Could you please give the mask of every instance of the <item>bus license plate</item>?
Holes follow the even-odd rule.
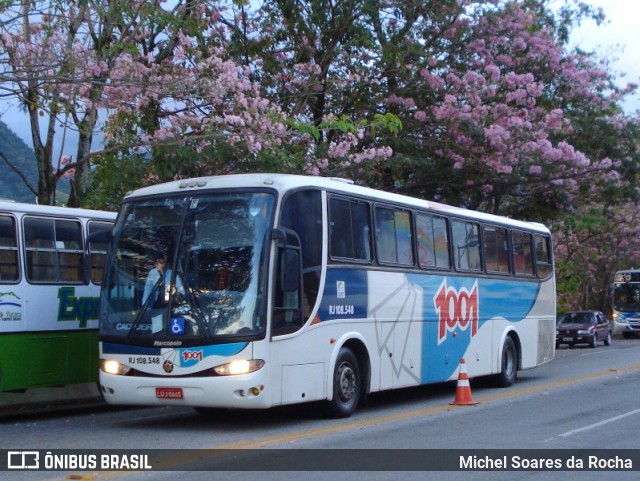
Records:
[[[164,387],[157,387],[155,391],[156,393],[156,397],[160,399],[183,399],[183,392],[182,388]]]

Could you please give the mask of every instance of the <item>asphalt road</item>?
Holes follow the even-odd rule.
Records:
[[[553,362],[533,370],[520,372],[518,382],[509,389],[496,389],[481,380],[472,380],[471,389],[476,406],[451,406],[457,384],[450,383],[372,394],[369,406],[346,420],[324,419],[316,405],[304,405],[260,411],[227,411],[218,416],[207,418],[185,407],[115,409],[62,413],[0,421],[0,448],[14,450],[91,449],[98,453],[116,449],[158,449],[152,461],[164,471],[140,472],[85,470],[45,472],[0,472],[0,479],[57,480],[80,479],[171,480],[186,476],[199,479],[266,480],[296,479],[313,480],[541,479],[638,479],[640,438],[640,340],[615,339],[611,347],[559,349]],[[598,449],[607,449],[606,457],[620,452],[622,463],[633,454],[633,470],[604,471],[599,469],[550,471],[540,469],[534,464],[575,452],[581,457],[593,453],[598,464]],[[450,471],[436,471],[428,468],[452,457],[469,456],[466,463],[499,463],[501,456],[514,454],[526,449],[519,462],[533,464],[531,471],[484,470],[480,468]],[[349,471],[349,456],[353,456],[351,466],[412,464],[400,470]],[[221,450],[234,450],[251,448],[255,458],[234,456],[235,451],[222,451],[228,458],[219,460]],[[207,473],[188,471],[194,469],[219,469],[223,468],[262,470]],[[282,472],[283,466],[301,471]]]

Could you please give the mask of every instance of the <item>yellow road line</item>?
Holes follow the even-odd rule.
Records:
[[[253,440],[247,440],[201,449],[222,450],[259,449],[282,444],[289,444],[295,442],[368,427],[388,424],[413,418],[426,416],[456,409],[468,409],[469,407],[444,404],[426,408],[356,420],[342,421],[331,425],[291,432]],[[518,389],[505,389],[496,394],[484,396],[475,399],[483,403],[488,403],[572,385],[609,376],[628,373],[640,370],[640,363],[616,369],[611,369],[566,379]],[[201,459],[202,454],[192,453],[188,452],[163,457],[158,461],[154,461],[154,469],[158,469]],[[64,479],[86,479],[99,480],[114,479],[131,473],[129,472],[105,472],[86,476],[73,478],[69,477]]]

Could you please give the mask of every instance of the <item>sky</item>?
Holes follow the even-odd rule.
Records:
[[[640,28],[638,28],[638,19],[640,15],[640,0],[584,0],[595,7],[602,7],[607,18],[607,22],[603,25],[598,26],[592,21],[584,22],[571,33],[570,41],[571,45],[579,47],[586,51],[595,51],[602,55],[615,60],[612,65],[619,78],[618,82],[621,87],[630,82],[640,84]],[[18,108],[4,101],[0,105],[0,120],[8,124],[9,128],[24,140],[27,145],[32,146],[29,123],[26,115],[20,113]],[[640,94],[636,94],[625,102],[623,106],[628,115],[640,110]],[[67,136],[67,142],[63,153],[74,156],[76,152],[76,145]],[[563,0],[556,0],[560,5]]]
[[[619,85],[624,86],[628,83],[635,83],[640,85],[640,30],[638,24],[640,13],[640,0],[585,0],[588,4],[602,8],[607,18],[606,24],[598,26],[593,21],[585,22],[573,31],[570,38],[571,45],[581,48],[586,51],[595,51],[609,58],[617,59],[613,64],[614,70],[619,74],[627,74],[619,79]],[[624,104],[625,111],[630,114],[640,110],[640,94],[637,94]]]

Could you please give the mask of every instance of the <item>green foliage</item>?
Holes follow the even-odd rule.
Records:
[[[33,190],[37,185],[37,169],[34,152],[13,132],[9,128],[4,122],[0,121],[0,164],[2,167],[3,174],[0,178],[0,197],[14,200],[22,202],[35,202],[35,195],[25,184],[22,178],[13,170],[7,165],[3,158],[6,157],[25,177]]]
[[[88,193],[85,203],[85,207],[89,208],[112,211],[117,211],[122,200],[127,192],[143,186],[148,173],[148,163],[142,155],[123,155],[103,154],[94,161],[94,169],[89,186]]]

